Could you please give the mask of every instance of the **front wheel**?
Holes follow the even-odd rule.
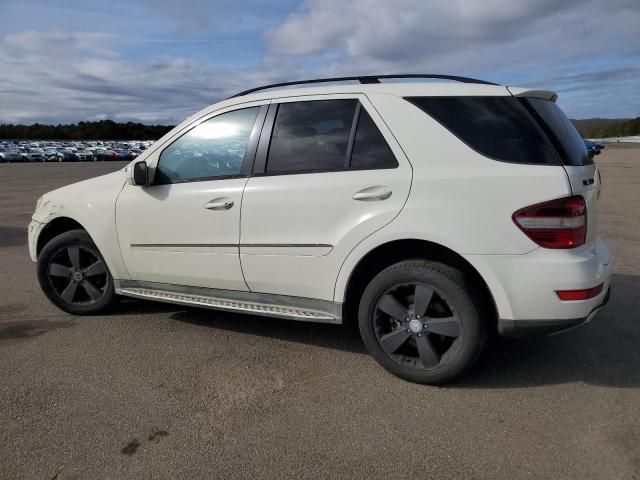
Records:
[[[464,276],[459,270],[440,263],[421,260],[408,260],[390,266],[374,277],[364,291],[359,308],[359,327],[365,345],[377,362],[394,375],[413,382],[428,384],[442,384],[456,380],[472,367],[482,352],[486,341],[487,329],[481,317],[479,303],[470,292]]]
[[[73,230],[57,236],[44,246],[38,258],[37,271],[39,283],[46,296],[57,306],[64,311],[74,314],[85,315],[95,314],[103,312],[113,303],[115,296],[112,277],[104,260],[91,238],[84,230]]]

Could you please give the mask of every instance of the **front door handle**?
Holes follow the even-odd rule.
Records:
[[[215,210],[227,210],[233,207],[234,201],[226,197],[219,197],[221,198],[216,198],[207,203],[205,206],[206,209]]]
[[[359,191],[354,194],[353,197],[354,200],[365,201],[377,201],[384,200],[388,198],[392,195],[392,190],[387,187],[381,186],[372,186]]]

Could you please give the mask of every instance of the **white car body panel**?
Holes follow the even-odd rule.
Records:
[[[393,220],[400,211],[406,201],[411,183],[412,170],[403,152],[367,99],[361,96],[360,100],[391,147],[399,166],[393,169],[348,171],[251,177],[247,183],[242,204],[241,244],[240,248],[242,267],[247,283],[252,291],[333,300],[336,274],[348,253],[362,240]],[[373,201],[354,200],[353,195],[372,186],[386,189],[392,193],[387,199]],[[320,97],[296,97],[294,101],[318,99]],[[322,98],[331,99],[355,97],[330,95]]]
[[[132,280],[155,282],[244,291],[247,287],[243,277],[239,259],[238,248],[240,220],[240,205],[246,178],[240,178],[155,186],[143,188],[127,184],[117,200],[117,219],[120,248]],[[208,202],[218,198],[225,198],[235,203],[231,209],[211,210],[204,207]]]
[[[130,176],[124,171],[118,171],[113,173],[94,178],[64,187],[50,192],[44,195],[40,206],[33,215],[30,230],[29,245],[31,257],[35,261],[37,257],[36,248],[38,237],[35,233],[40,233],[45,225],[57,218],[65,217],[73,219],[88,231],[102,254],[112,274],[118,278],[129,278],[127,270],[121,256],[118,241],[115,217],[115,200]]]

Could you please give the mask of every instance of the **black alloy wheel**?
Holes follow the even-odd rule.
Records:
[[[84,230],[73,230],[57,236],[48,242],[43,248],[38,257],[38,279],[43,291],[52,302],[64,311],[75,314],[93,314],[102,312],[113,303],[115,295],[112,277],[104,260],[91,238]]]
[[[363,340],[368,350],[378,363],[394,375],[413,382],[429,384],[442,384],[456,380],[472,367],[482,353],[487,337],[487,323],[481,314],[485,310],[479,288],[461,271],[449,265],[422,259],[403,260],[386,268],[370,280],[361,297],[358,313],[358,323]]]
[[[48,279],[54,291],[68,304],[84,306],[95,304],[104,298],[107,288],[108,275],[105,263],[98,257],[96,252],[83,246],[72,245],[61,248],[53,254],[48,264],[47,273]]]
[[[382,348],[390,357],[403,366],[419,370],[436,368],[446,363],[457,350],[463,331],[463,325],[454,308],[443,293],[424,283],[411,282],[393,286],[380,297],[376,304],[374,314],[375,332]]]

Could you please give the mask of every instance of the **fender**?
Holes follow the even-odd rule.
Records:
[[[38,238],[47,225],[59,218],[68,218],[80,224],[89,234],[101,253],[111,273],[114,278],[130,278],[122,258],[117,237],[117,229],[115,221],[115,209],[117,197],[125,184],[128,175],[123,169],[116,172],[87,180],[58,189],[48,193],[43,196],[42,202],[33,215],[33,221],[38,227],[34,233],[32,244],[37,245]]]
[[[408,240],[415,240],[424,241],[439,245],[455,253],[465,260],[475,269],[485,282],[492,296],[499,314],[503,318],[511,318],[512,308],[505,290],[500,282],[485,263],[477,260],[483,256],[461,254],[460,246],[437,235],[426,235],[422,232],[414,231],[398,231],[386,226],[374,235],[367,237],[352,250],[344,261],[339,271],[334,290],[334,302],[344,303],[348,285],[354,270],[363,258],[376,248],[395,241]]]

